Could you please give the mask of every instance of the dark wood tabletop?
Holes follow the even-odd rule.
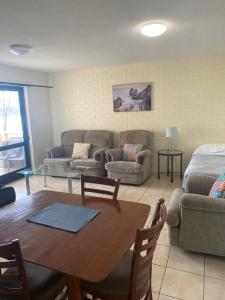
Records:
[[[103,280],[113,269],[116,266],[132,245],[135,239],[136,229],[144,226],[150,210],[150,206],[143,204],[124,201],[117,201],[109,199],[97,197],[86,197],[84,200],[80,195],[48,191],[42,191],[18,200],[12,204],[0,209],[0,243],[8,242],[17,237],[20,241],[24,259],[31,262],[45,266],[75,277],[95,282]],[[77,233],[72,233],[40,225],[27,222],[27,217],[54,202],[60,202],[94,208],[99,208],[102,212],[91,221]]]

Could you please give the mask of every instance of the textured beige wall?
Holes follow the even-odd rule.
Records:
[[[59,144],[59,136],[62,131],[68,129],[107,129],[115,131],[138,128],[151,130],[154,134],[153,150],[155,155],[156,150],[167,146],[167,142],[164,136],[164,128],[168,126],[178,126],[179,135],[175,147],[185,150],[185,167],[189,160],[192,152],[197,146],[203,143],[225,143],[225,56],[221,57],[209,57],[198,59],[120,66],[60,73],[56,73],[51,76],[50,80],[54,87],[51,91],[51,98],[54,139],[55,144]],[[152,111],[146,112],[131,112],[117,113],[113,112],[112,85],[126,83],[145,82],[152,82]]]

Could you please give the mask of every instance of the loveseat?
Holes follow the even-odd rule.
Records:
[[[82,166],[93,167],[93,169],[88,172],[88,174],[98,176],[105,176],[105,170],[104,166],[106,161],[105,156],[105,150],[111,148],[113,140],[113,136],[111,131],[103,130],[70,130],[64,131],[61,135],[61,145],[56,147],[49,148],[46,150],[47,154],[47,158],[44,159],[43,164],[46,165],[62,165],[68,167],[72,170],[78,166]],[[72,155],[74,143],[87,143],[91,144],[87,159],[76,159],[72,158]]]
[[[225,256],[225,198],[213,198],[208,196],[211,188],[215,180],[215,177],[206,175],[189,175],[186,184],[186,189],[179,188],[174,190],[168,206],[168,214],[167,219],[169,240],[170,244],[188,250],[221,256]]]

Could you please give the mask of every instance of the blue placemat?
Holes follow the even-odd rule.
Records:
[[[91,220],[100,213],[100,210],[96,209],[81,207],[79,206],[66,204],[58,202],[56,202],[46,207],[37,213],[34,214],[26,220],[29,222],[35,223],[55,228],[75,233],[81,229]]]

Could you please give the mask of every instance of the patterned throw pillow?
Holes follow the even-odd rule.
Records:
[[[122,160],[125,161],[134,161],[136,160],[136,156],[142,149],[143,145],[141,144],[124,144]]]
[[[224,174],[220,175],[214,183],[210,191],[209,196],[215,198],[224,198],[225,186],[225,172]]]

